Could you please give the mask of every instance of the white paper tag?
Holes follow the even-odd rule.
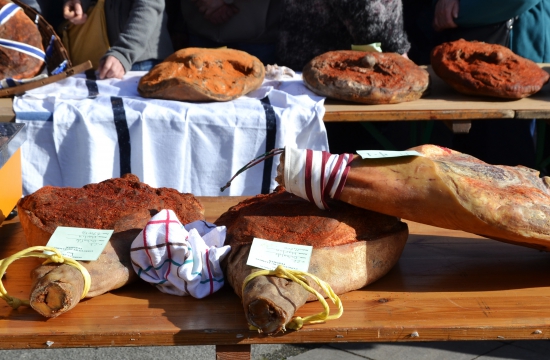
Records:
[[[272,241],[256,238],[254,238],[250,250],[247,265],[267,270],[274,270],[279,264],[286,268],[306,272],[308,271],[312,250],[312,246],[291,244]]]
[[[410,156],[424,156],[418,152],[413,150],[403,151],[376,150],[358,150],[357,153],[359,155],[364,159],[385,158],[399,157]]]
[[[61,252],[63,256],[72,258],[76,260],[84,260],[86,261],[97,260],[112,235],[113,230],[106,230],[58,226],[52,235],[46,246],[56,248]]]

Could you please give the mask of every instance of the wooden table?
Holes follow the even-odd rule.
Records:
[[[164,294],[147,284],[140,282],[98,297],[82,301],[77,307],[55,319],[45,319],[30,308],[12,309],[2,301],[0,305],[0,349],[86,347],[171,345],[216,345],[218,359],[250,358],[250,344],[271,343],[387,342],[398,341],[489,340],[550,339],[550,254],[482,238],[469,234],[410,223],[411,234],[400,261],[386,276],[368,287],[342,295],[344,314],[340,319],[269,337],[248,329],[240,301],[231,289],[225,289],[203,300]],[[29,271],[36,263],[34,259],[22,259],[10,265],[4,284],[11,295],[27,298],[30,287]],[[4,258],[24,247],[24,237],[19,222],[15,219],[3,223],[0,228],[0,256]],[[212,220],[242,197],[202,198],[208,219]],[[318,312],[321,306],[314,301],[302,307],[297,314],[303,316]]]
[[[546,85],[540,92],[528,98],[512,101],[494,99],[462,95],[454,90],[433,73],[431,66],[427,66],[430,76],[430,92],[424,97],[416,101],[389,105],[365,105],[333,100],[326,100],[325,105],[326,112],[324,118],[325,122],[385,121],[410,120],[435,120],[450,121],[455,130],[466,129],[465,125],[470,124],[470,120],[481,119],[506,119],[510,118],[533,119],[550,119],[550,84]],[[15,117],[12,107],[12,98],[0,98],[0,122],[14,121]],[[550,64],[539,64],[545,71],[550,72]]]
[[[455,91],[433,72],[432,68],[428,65],[427,69],[430,74],[430,90],[428,94],[419,100],[397,104],[379,105],[365,105],[333,100],[326,100],[325,105],[326,112],[324,122],[388,121],[415,120],[435,120],[448,121],[448,124],[454,132],[468,132],[471,124],[471,120],[488,119],[550,119],[550,84],[545,85],[537,94],[530,97],[518,100],[502,100],[464,95]],[[545,71],[550,72],[550,64],[539,64]]]

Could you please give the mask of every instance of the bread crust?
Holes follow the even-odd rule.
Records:
[[[248,93],[260,87],[265,75],[265,69],[259,59],[245,52],[232,49],[187,48],[178,51],[171,55],[141,78],[138,87],[138,91],[142,97],[184,101],[230,101]]]
[[[315,93],[331,98],[367,104],[390,104],[416,100],[420,98],[429,87],[429,76],[428,72],[397,53],[385,53],[354,51],[347,50],[327,52],[311,60],[303,69],[303,80],[307,87]]]
[[[550,75],[535,63],[514,53],[504,46],[460,39],[456,41],[441,44],[433,49],[431,55],[431,64],[435,73],[456,90],[464,94],[478,96],[487,96],[508,99],[520,99],[535,94],[548,82]]]
[[[10,78],[17,79],[22,79],[31,78],[40,73],[45,63],[34,57],[15,50],[9,49],[4,47],[0,47],[0,79]],[[10,40],[16,41],[33,46],[39,49],[43,50],[42,37],[36,25],[22,10],[18,10],[7,22],[0,26],[0,38]],[[0,8],[12,1],[0,0]]]

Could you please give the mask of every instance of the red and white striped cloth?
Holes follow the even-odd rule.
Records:
[[[315,204],[322,209],[329,209],[324,199],[329,198],[338,199],[346,180],[350,164],[353,159],[353,154],[346,153],[338,155],[334,155],[324,151],[316,151],[308,149],[298,149],[290,147],[285,147],[284,182],[286,190]]]
[[[220,263],[230,250],[228,245],[224,246],[226,231],[224,226],[219,227],[205,221],[197,221],[183,226],[172,210],[162,210],[150,219],[146,226],[133,242],[131,248],[131,257],[133,266],[140,278],[156,286],[160,291],[170,294],[182,296],[190,295],[196,298],[203,298],[220,289],[224,283],[224,276]]]

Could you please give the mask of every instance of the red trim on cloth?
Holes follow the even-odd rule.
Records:
[[[337,200],[339,199],[344,186],[347,179],[348,173],[350,169],[350,165],[354,159],[352,154],[348,154],[351,158],[351,160],[349,160],[342,175],[340,182],[333,198]]]
[[[340,167],[345,158],[345,154],[340,154],[337,159],[336,164],[333,168],[330,175],[326,186],[324,190],[322,196],[324,200],[325,197],[329,197],[329,193],[332,188],[334,183]],[[326,195],[325,191],[327,191]]]
[[[331,156],[331,154],[325,151],[322,151],[322,159],[321,172],[320,187],[320,191],[321,201],[325,209],[329,209],[329,208],[325,201],[325,189],[328,189],[327,188],[324,181],[326,164],[328,160]]]
[[[159,224],[166,223],[167,221],[167,220],[156,220],[154,221],[149,221],[148,224]],[[169,220],[168,219],[168,223],[173,223],[180,224],[180,222],[176,220]]]

